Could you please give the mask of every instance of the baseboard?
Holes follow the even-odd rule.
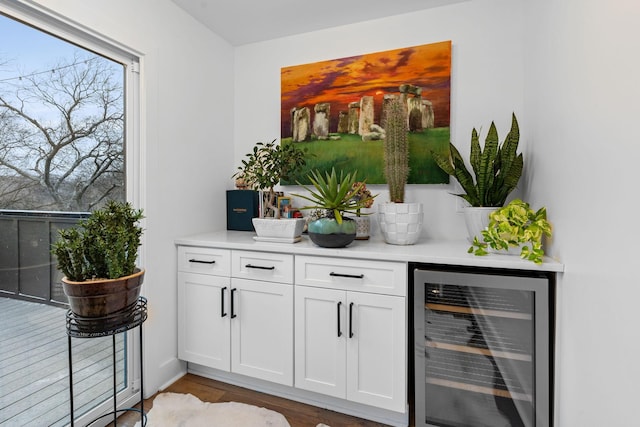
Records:
[[[187,370],[186,363],[176,358],[172,358],[159,365],[152,373],[150,368],[145,367],[145,374],[144,395],[145,399],[150,397],[158,391],[163,390],[186,374]],[[154,380],[149,379],[154,377]]]
[[[163,384],[158,388],[158,391],[163,391],[181,378],[187,373],[186,368],[185,370],[180,372],[177,374],[172,378]]]
[[[409,411],[408,404],[404,413],[400,413],[348,401],[312,392],[232,373],[222,371],[191,363],[187,363],[187,371],[192,374],[220,381],[256,391],[261,392],[345,414],[397,427],[407,427],[409,422]]]

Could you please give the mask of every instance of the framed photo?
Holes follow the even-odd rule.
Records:
[[[292,204],[291,197],[281,196],[277,198],[277,205],[280,218],[291,218],[292,212]]]

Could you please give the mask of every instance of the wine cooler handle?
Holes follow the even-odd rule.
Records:
[[[270,270],[274,270],[275,268],[275,266],[269,266],[271,267],[263,266],[258,266],[250,264],[246,264],[245,267],[248,268],[257,269]]]
[[[337,336],[340,337],[342,336],[340,314],[340,310],[342,303],[343,302],[338,302],[337,305]]]
[[[354,304],[352,301],[349,305],[349,338],[351,338],[354,336],[352,328],[353,320],[353,308]]]
[[[330,272],[330,276],[335,277],[353,278],[360,279],[364,278],[364,274],[355,275]]]
[[[227,313],[225,311],[225,302],[224,300],[225,292],[227,289],[226,285],[225,287],[221,288],[221,317],[226,317],[227,315]]]
[[[188,263],[189,262],[192,263],[209,264],[213,264],[217,261],[213,260],[209,261],[194,259],[189,259]]]
[[[231,316],[230,316],[232,319],[237,317],[236,312],[235,314],[234,301],[235,300],[234,297],[235,293],[237,290],[237,288],[233,288],[231,291]]]

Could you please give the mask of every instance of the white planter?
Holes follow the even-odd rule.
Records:
[[[423,207],[421,203],[389,203],[378,204],[378,216],[380,228],[386,243],[398,245],[411,245],[416,243],[420,236],[423,220]]]
[[[252,221],[258,237],[264,238],[293,239],[300,236],[304,230],[305,218],[280,219],[268,218],[253,218]]]
[[[498,254],[516,256],[520,256],[522,249],[523,246],[529,246],[531,249],[531,244],[529,243],[521,243],[519,246],[515,247],[510,247],[506,250],[500,250],[494,249],[490,246],[487,247],[487,251],[491,253]]]
[[[468,238],[469,242],[473,242],[475,236],[477,236],[480,241],[483,241],[481,231],[487,228],[489,221],[489,214],[499,208],[495,207],[474,207],[468,206],[463,209],[465,222],[468,234]]]

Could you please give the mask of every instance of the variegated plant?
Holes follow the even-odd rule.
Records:
[[[453,144],[449,143],[450,153],[449,157],[433,152],[433,156],[438,166],[444,171],[458,180],[465,193],[455,195],[466,200],[473,207],[500,207],[504,205],[507,197],[516,187],[522,174],[523,168],[523,155],[517,153],[520,134],[517,119],[513,113],[511,129],[504,142],[500,145],[498,134],[494,123],[492,122],[485,141],[484,151],[480,145],[478,133],[474,127],[472,133],[470,159],[473,175],[469,172],[461,155]]]
[[[489,214],[489,223],[486,229],[482,231],[483,243],[475,236],[473,244],[467,252],[477,255],[486,255],[490,249],[507,251],[511,248],[521,248],[520,257],[538,264],[542,263],[544,252],[542,245],[543,236],[551,237],[552,232],[551,225],[547,220],[546,207],[534,211],[528,203],[515,199],[505,206]]]

